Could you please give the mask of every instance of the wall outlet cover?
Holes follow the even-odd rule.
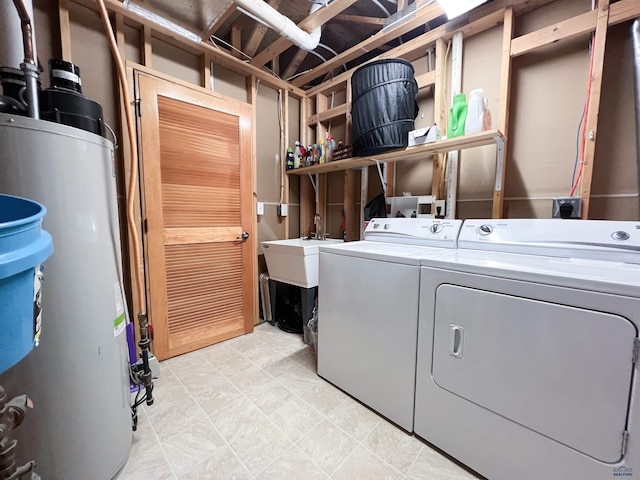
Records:
[[[286,217],[288,214],[288,205],[286,204],[280,204],[282,205],[278,205],[278,216],[282,217]]]
[[[257,202],[257,215],[264,215],[264,202]]]
[[[566,218],[577,219],[581,218],[581,197],[557,197],[553,199],[553,203],[552,218]]]

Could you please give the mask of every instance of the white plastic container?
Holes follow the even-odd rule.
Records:
[[[485,107],[484,104],[484,93],[483,89],[475,89],[470,92],[469,96],[468,109],[465,126],[465,135],[468,134],[478,133],[483,131],[483,119]]]

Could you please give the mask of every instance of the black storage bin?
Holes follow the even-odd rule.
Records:
[[[384,59],[367,64],[356,70],[352,77],[352,117],[353,151],[355,156],[367,156],[398,148],[405,148],[408,144],[408,133],[414,129],[414,121],[417,116],[418,108],[416,101],[418,88],[412,64],[402,59]]]

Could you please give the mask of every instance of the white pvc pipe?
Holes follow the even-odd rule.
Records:
[[[257,17],[265,24],[277,32],[282,36],[288,39],[300,48],[305,50],[310,51],[316,48],[320,40],[321,32],[320,26],[311,32],[306,32],[301,29],[292,21],[267,4],[262,0],[233,0],[241,7]],[[311,8],[310,15],[323,6],[322,4],[314,3]]]
[[[6,66],[19,69],[21,64],[24,60],[24,50],[21,23],[20,19],[13,1],[7,0],[2,0],[0,3],[0,66]],[[35,23],[33,12],[32,0],[22,0],[32,20],[33,40],[34,52],[37,52],[36,46]]]

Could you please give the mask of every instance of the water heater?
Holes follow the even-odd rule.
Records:
[[[0,113],[0,192],[32,199],[45,205],[48,211],[42,226],[54,237],[55,251],[46,263],[41,303],[43,312],[40,344],[29,356],[0,376],[0,381],[9,395],[26,393],[33,399],[34,408],[16,434],[25,460],[36,459],[36,472],[45,480],[109,480],[115,477],[126,461],[132,442],[128,357],[125,329],[126,316],[122,290],[121,256],[112,144],[103,137],[75,128],[42,120]]]

